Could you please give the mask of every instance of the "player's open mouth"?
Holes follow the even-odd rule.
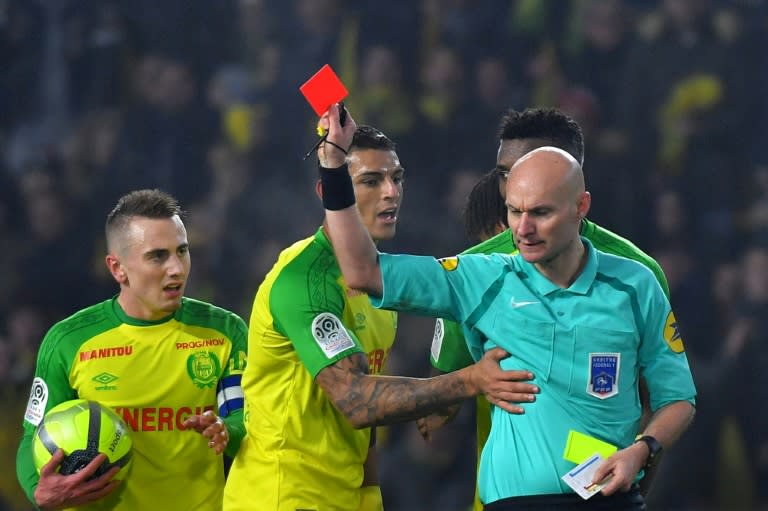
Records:
[[[182,284],[173,284],[164,287],[163,290],[166,294],[173,296],[180,294],[182,286]]]
[[[380,212],[377,216],[382,219],[388,222],[395,222],[397,218],[397,208],[391,208]]]
[[[384,221],[384,223],[392,224],[397,222],[397,208],[393,208],[389,209],[386,209],[377,215],[376,215],[379,219]]]

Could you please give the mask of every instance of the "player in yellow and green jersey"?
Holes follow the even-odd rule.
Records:
[[[224,466],[221,451],[233,456],[245,431],[242,424],[243,399],[240,378],[246,362],[247,328],[243,320],[232,312],[183,296],[191,264],[186,232],[176,200],[159,190],[141,190],[124,195],[107,218],[106,229],[108,252],[105,262],[121,289],[116,297],[86,308],[51,327],[40,347],[31,394],[24,419],[24,435],[18,451],[17,468],[18,479],[32,502],[42,509],[81,509],[131,511],[143,509],[219,511],[224,483]],[[105,459],[103,453],[74,475],[61,475],[56,471],[64,456],[59,450],[38,475],[33,465],[31,447],[35,428],[48,410],[61,402],[77,398],[93,400],[115,409],[132,430],[133,445],[131,470],[120,484],[113,480],[116,470],[99,470]]]
[[[584,159],[584,143],[581,128],[573,119],[558,110],[545,108],[534,108],[519,112],[511,110],[501,120],[499,137],[500,141],[496,167],[493,172],[496,176],[495,180],[488,179],[485,184],[490,187],[496,187],[503,206],[507,174],[514,163],[531,150],[548,145],[563,149],[581,163]],[[436,323],[431,353],[431,361],[434,368],[442,372],[454,371],[473,363],[460,324],[439,318]],[[669,299],[668,283],[659,264],[630,241],[584,218],[580,232],[598,250],[640,262],[651,270]],[[476,204],[468,203],[466,217],[468,234],[477,236],[495,229],[499,224],[506,225],[506,209],[490,207],[486,204]],[[507,229],[462,252],[468,254],[515,253],[516,247],[511,232]],[[490,405],[486,399],[480,398],[477,402],[477,447],[479,455],[490,431]],[[420,422],[420,429],[425,436],[433,429],[450,418],[458,410],[454,409]],[[482,511],[482,504],[476,494],[474,511]],[[487,198],[488,194],[476,193],[477,198]]]
[[[428,380],[380,376],[395,338],[396,313],[373,309],[366,295],[349,289],[342,277],[324,226],[311,237],[297,242],[282,252],[256,293],[250,324],[248,364],[243,376],[246,434],[229,473],[224,496],[224,510],[297,511],[370,511],[384,508],[375,474],[375,450],[371,425],[415,419],[446,404],[455,403],[483,390],[472,383],[477,375],[502,374],[495,360],[486,359],[464,371]],[[375,128],[362,126],[356,130],[346,158],[354,189],[348,190],[371,237],[377,241],[393,238],[402,197],[404,172],[392,141]],[[522,379],[516,372],[508,372],[503,380]],[[322,196],[322,185],[318,182],[317,191],[325,203],[330,198]]]

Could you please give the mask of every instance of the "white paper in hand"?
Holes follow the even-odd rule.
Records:
[[[596,453],[583,462],[572,469],[569,472],[562,476],[562,480],[566,482],[572,489],[584,499],[588,499],[600,491],[608,481],[608,479],[598,484],[593,484],[592,481],[596,469],[606,460]]]

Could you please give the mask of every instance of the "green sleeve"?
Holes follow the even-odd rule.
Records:
[[[77,393],[70,385],[69,375],[73,361],[81,344],[79,338],[73,339],[62,332],[64,328],[61,324],[53,327],[44,338],[38,354],[31,394],[38,396],[37,401],[42,408],[33,407],[31,397],[24,423],[25,428],[30,426],[34,429],[48,410],[63,402],[78,398]],[[29,413],[34,408],[41,413]]]
[[[232,347],[230,353],[230,357],[222,377],[234,375],[242,375],[245,368],[247,357],[247,346],[248,328],[244,321],[233,312],[230,317],[231,324],[227,325],[227,329],[226,334],[232,343]]]
[[[234,324],[230,336],[232,346],[228,368],[225,376],[237,375],[241,375],[245,368],[247,356],[247,327],[244,321],[240,317],[233,314]],[[245,429],[243,421],[243,407],[237,408],[236,407],[228,411],[227,415],[222,419],[226,425],[229,436],[229,441],[225,449],[224,454],[233,458],[239,449],[242,440],[245,434]]]
[[[298,357],[310,374],[314,377],[323,369],[354,353],[364,352],[358,339],[343,323],[345,303],[343,290],[337,280],[339,271],[331,254],[312,261],[311,265],[301,259],[296,260],[284,268],[273,284],[269,298],[269,305],[275,329],[289,339]]]
[[[243,421],[243,409],[239,409],[234,411],[222,419],[226,426],[229,436],[229,441],[225,449],[224,454],[232,458],[236,455],[242,440],[245,434],[245,429]]]
[[[21,486],[31,503],[35,504],[34,495],[39,479],[32,457],[32,441],[34,432],[26,428],[17,452],[16,465],[17,478]]]
[[[39,477],[32,458],[32,442],[36,428],[45,413],[53,407],[67,400],[75,399],[77,395],[70,385],[68,376],[71,364],[80,343],[68,342],[65,334],[66,328],[64,324],[58,324],[51,328],[44,339],[39,350],[31,394],[37,399],[30,398],[23,422],[24,433],[17,452],[16,464],[18,481],[30,500],[34,504],[34,493]]]
[[[444,372],[451,372],[472,365],[473,361],[467,346],[460,324],[449,320],[439,319],[436,322],[431,352],[431,364],[437,369]]]

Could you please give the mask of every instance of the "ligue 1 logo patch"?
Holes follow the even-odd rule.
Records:
[[[312,323],[312,333],[315,340],[327,358],[332,358],[346,350],[355,347],[355,343],[338,317],[331,313],[323,312],[315,317]]]
[[[33,381],[27,407],[25,414],[25,419],[32,424],[36,426],[42,422],[44,416],[49,394],[46,382],[41,377],[35,377]]]
[[[618,394],[619,388],[620,353],[589,353],[589,376],[587,388],[587,393],[600,399],[605,399]]]
[[[444,321],[442,318],[438,318],[436,321],[430,352],[432,357],[435,361],[439,360],[443,340],[444,336]]]

